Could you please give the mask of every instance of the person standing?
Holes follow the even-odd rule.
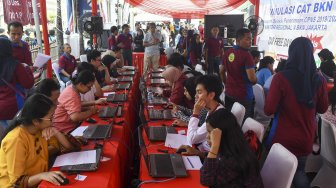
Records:
[[[154,23],[150,23],[149,25],[150,27],[149,32],[146,33],[143,44],[145,48],[144,61],[144,66],[143,75],[146,75],[147,73],[148,66],[153,66],[154,71],[155,70],[158,68],[159,64],[160,54],[159,46],[162,37],[160,33],[156,31],[156,24]]]
[[[117,45],[117,43],[116,39],[118,35],[118,28],[116,26],[112,26],[110,29],[111,33],[111,35],[108,39],[108,49],[111,50]]]
[[[129,25],[128,24],[124,24],[122,27],[123,34],[122,32],[117,38],[117,46],[121,48],[122,48],[123,52],[123,56],[127,66],[132,66],[132,43],[133,39],[131,34],[129,33],[130,31]]]
[[[15,115],[22,107],[24,102],[25,94],[17,89],[18,83],[22,87],[26,89],[31,88],[34,84],[34,78],[32,73],[28,66],[24,66],[24,65],[15,60],[12,54],[13,51],[11,42],[6,38],[0,38],[0,110],[0,129],[5,130],[8,126],[7,120],[11,120]]]
[[[144,41],[144,33],[141,28],[141,24],[140,23],[136,23],[135,25],[136,29],[136,31],[135,31],[133,36],[134,40],[134,52],[144,52],[143,39]]]
[[[217,26],[213,26],[211,29],[211,36],[209,37],[208,38],[205,43],[205,63],[207,67],[208,71],[208,74],[212,74],[217,73],[218,76],[219,74],[219,66],[222,60],[223,49],[224,45],[223,40],[222,38],[218,36],[219,32],[219,27]]]
[[[22,40],[23,32],[23,25],[19,22],[15,21],[8,23],[8,34],[12,43],[12,56],[20,63],[24,63],[30,66],[33,66],[33,64],[30,49],[28,43],[27,43]]]
[[[254,112],[254,96],[252,86],[257,83],[257,80],[255,72],[255,64],[251,55],[249,51],[248,51],[251,46],[252,39],[252,35],[249,29],[243,28],[237,31],[236,37],[237,45],[226,51],[224,55],[223,61],[223,65],[221,69],[221,78],[225,85],[225,106],[227,109],[231,109],[234,103],[238,102],[244,106],[246,110],[245,116],[245,120],[248,116],[253,118]]]
[[[328,76],[328,77],[333,78],[334,78],[334,73],[336,70],[336,66],[333,60],[334,58],[334,56],[332,52],[327,49],[322,49],[318,54],[319,57],[321,61],[320,68],[321,72]]]
[[[61,80],[65,83],[66,83],[71,80],[70,79],[70,78],[76,67],[76,61],[75,57],[71,55],[71,46],[67,43],[66,42],[63,46],[63,49],[64,53],[60,56],[59,61],[60,72],[59,73]]]
[[[314,47],[310,40],[304,37],[298,37],[292,41],[289,47],[288,54],[288,59],[286,65],[285,70],[275,74],[272,80],[271,86],[266,99],[264,110],[266,115],[274,114],[274,119],[268,136],[266,140],[266,144],[269,148],[274,143],[280,143],[297,157],[298,161],[298,166],[293,181],[294,187],[309,188],[310,184],[305,172],[305,166],[307,157],[312,151],[313,144],[317,125],[316,113],[324,114],[328,107],[328,95],[326,85],[326,81],[323,77],[317,70],[313,53]]]

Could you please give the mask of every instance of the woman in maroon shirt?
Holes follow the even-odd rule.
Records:
[[[264,110],[266,115],[274,114],[274,119],[266,143],[270,148],[272,143],[280,143],[295,155],[298,160],[298,166],[293,181],[295,187],[309,188],[309,182],[304,170],[307,156],[311,153],[317,124],[316,117],[316,113],[324,113],[327,109],[328,105],[328,101],[326,85],[326,81],[317,70],[313,54],[313,46],[309,39],[302,37],[294,39],[289,47],[288,54],[288,59],[286,65],[285,70],[274,75],[266,100]]]
[[[17,102],[16,95],[20,94],[24,95],[23,91],[18,91],[18,88],[22,88],[28,89],[32,87],[34,83],[33,75],[29,67],[22,64],[15,60],[12,54],[12,48],[11,43],[8,39],[4,38],[0,38],[0,110],[0,126],[5,129],[7,126],[6,120],[10,120],[14,117],[17,112],[19,107]]]

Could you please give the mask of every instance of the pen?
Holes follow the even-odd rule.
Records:
[[[192,168],[194,168],[194,167],[189,158],[187,157],[186,157]]]

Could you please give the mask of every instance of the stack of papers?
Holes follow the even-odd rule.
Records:
[[[96,157],[97,159],[96,150],[89,150],[87,151],[75,152],[69,153],[62,155],[58,156],[55,161],[53,167],[57,167],[69,165],[85,164],[92,163],[96,163]]]
[[[199,157],[200,156],[182,156],[183,161],[185,166],[187,170],[201,170],[199,169],[203,166]]]
[[[166,147],[174,148],[176,149],[180,147],[182,145],[188,145],[187,141],[187,137],[184,135],[176,134],[172,134],[168,133],[166,137],[165,144]]]
[[[51,56],[40,53],[38,53],[33,66],[35,67],[42,68],[51,58]]]
[[[80,126],[78,127],[70,133],[71,135],[75,137],[78,136],[83,136],[84,131],[86,130],[88,126]]]

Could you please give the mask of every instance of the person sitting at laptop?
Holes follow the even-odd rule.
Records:
[[[107,104],[107,103],[106,99],[95,99],[98,98],[103,97],[103,91],[96,79],[95,79],[94,83],[90,90],[84,94],[81,93],[80,96],[81,96],[82,106],[86,106],[101,105]],[[95,69],[93,65],[85,62],[83,62],[79,64],[77,69],[77,73],[87,70],[93,73]]]
[[[112,51],[109,50],[105,52],[105,54],[102,59],[102,62],[109,70],[110,75],[115,78],[119,76],[118,69],[122,68],[124,66],[124,62],[121,50],[122,49],[118,47],[114,47]],[[121,69],[121,71],[125,71],[123,70]]]
[[[55,112],[53,121],[54,125],[58,130],[67,134],[69,132],[75,128],[81,121],[85,120],[97,112],[97,108],[94,106],[89,107],[86,111],[82,111],[81,99],[80,94],[84,94],[91,90],[94,84],[95,78],[93,74],[89,70],[85,70],[75,75],[72,79],[72,85],[65,88],[65,89],[61,94],[58,100],[58,104]]]
[[[196,102],[194,106],[192,116],[188,124],[187,136],[187,140],[189,144],[199,144],[198,148],[202,151],[209,151],[209,146],[206,140],[207,132],[206,127],[206,123],[203,123],[201,127],[198,126],[200,119],[200,113],[203,108],[205,108],[208,110],[207,117],[214,112],[219,109],[224,108],[219,98],[222,92],[223,88],[221,81],[218,76],[210,75],[204,75],[199,77],[196,81],[196,91],[195,100]]]
[[[200,179],[202,185],[216,188],[223,187],[230,187],[263,188],[263,183],[260,173],[260,169],[258,161],[255,155],[250,148],[244,137],[243,133],[234,115],[229,110],[222,108],[209,115],[206,121],[207,136],[207,140],[211,147],[200,171],[201,172]]]
[[[174,104],[183,106],[188,108],[192,108],[194,103],[194,102],[187,99],[184,95],[184,90],[183,83],[187,78],[182,72],[181,70],[176,67],[172,66],[170,66],[162,73],[162,77],[166,80],[166,83],[171,87],[171,91],[170,96],[169,95],[169,94],[164,92],[163,94],[167,97],[169,97],[170,102],[174,103]]]
[[[94,70],[95,76],[98,82],[103,89],[104,91],[108,91],[112,89],[112,88],[110,85],[112,84],[108,68],[102,63],[101,52],[97,51],[98,50],[94,50],[88,54],[87,57],[88,62],[94,66],[95,68],[95,72]]]
[[[60,185],[60,182],[63,182],[64,174],[58,171],[54,171],[48,172],[48,157],[60,151],[62,147],[67,150],[71,150],[72,146],[65,136],[52,126],[52,120],[55,109],[54,103],[46,96],[41,94],[35,94],[28,98],[24,105],[21,113],[17,119],[10,126],[6,131],[5,136],[1,142],[0,155],[0,183],[1,187],[36,187],[43,180],[50,182],[56,185]]]
[[[177,118],[178,119],[174,120],[173,125],[177,126],[181,126],[184,127],[188,126],[188,121],[189,123],[192,113],[192,109],[179,105],[175,105],[173,102],[173,112]],[[196,81],[197,77],[191,77],[184,81],[184,94],[186,98],[190,101],[195,101],[196,87]],[[201,126],[205,121],[206,115],[207,115],[207,111],[204,107],[200,112],[200,116],[199,114],[200,120],[197,126]]]

